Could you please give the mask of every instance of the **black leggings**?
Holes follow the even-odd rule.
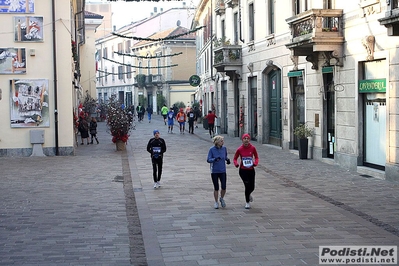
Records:
[[[214,124],[208,124],[209,132],[210,135],[214,134]]]
[[[239,168],[239,174],[244,184],[245,188],[245,198],[247,203],[250,202],[250,196],[253,191],[254,191],[255,187],[255,170],[253,169],[247,169],[249,170]]]
[[[157,182],[161,180],[162,170],[163,162],[162,158],[157,158],[159,159],[152,158],[153,174],[153,178],[154,182]]]

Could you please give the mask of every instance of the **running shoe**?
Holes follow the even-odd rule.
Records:
[[[157,189],[158,187],[158,186],[157,182],[154,182],[154,189]]]
[[[161,187],[161,182],[159,180],[157,183],[158,188],[159,187]]]
[[[214,208],[217,209],[219,208],[219,205],[216,201],[214,204]]]
[[[226,204],[223,198],[221,196],[220,199],[221,207],[224,208],[226,207]]]
[[[246,209],[250,209],[251,208],[250,203],[246,203],[245,208]]]

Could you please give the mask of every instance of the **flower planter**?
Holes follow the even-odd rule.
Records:
[[[299,155],[299,159],[307,159],[308,157],[308,138],[299,138],[298,147]]]
[[[126,143],[121,140],[116,140],[116,150],[118,151],[122,151],[126,150]]]

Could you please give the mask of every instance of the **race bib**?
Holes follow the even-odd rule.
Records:
[[[244,157],[243,159],[242,157],[242,162],[244,167],[249,168],[253,166],[253,158],[251,157]]]
[[[194,117],[194,114],[192,113],[189,114],[191,119],[192,118]]]
[[[169,118],[172,119],[173,118],[173,114],[169,114]]]
[[[153,147],[153,153],[160,153],[161,151],[161,147]]]

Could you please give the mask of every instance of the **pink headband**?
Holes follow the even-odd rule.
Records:
[[[247,133],[246,133],[242,135],[242,139],[246,138],[246,137],[250,139],[250,135]]]

